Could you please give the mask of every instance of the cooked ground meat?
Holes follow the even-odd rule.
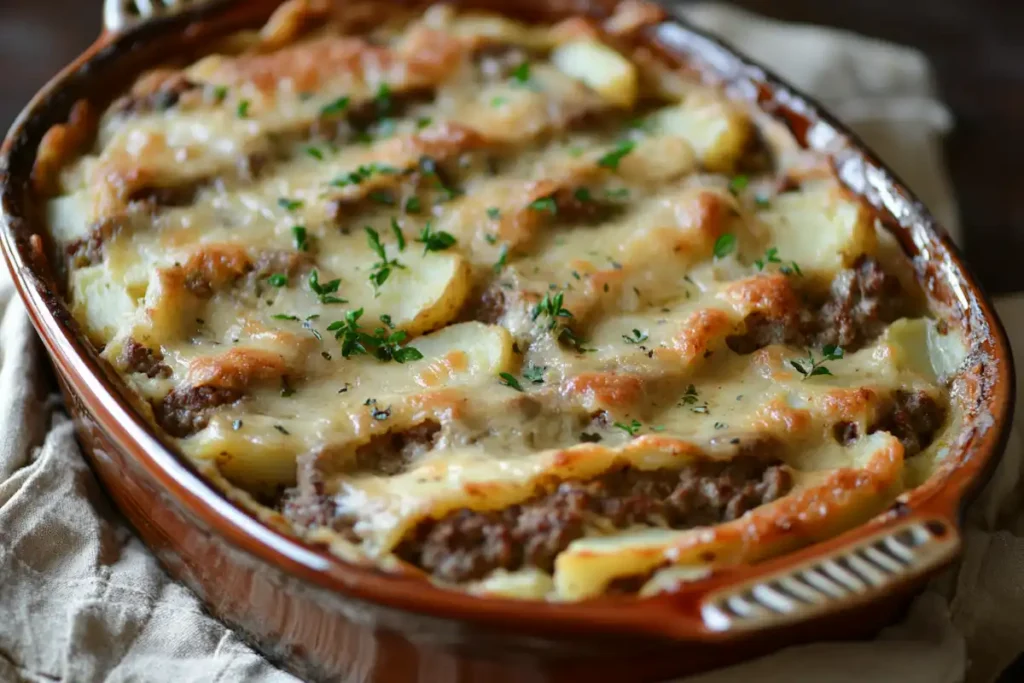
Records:
[[[477,321],[489,324],[498,324],[506,312],[507,300],[505,290],[495,281],[482,290],[468,297],[463,310],[459,316],[459,321]]]
[[[241,393],[232,389],[210,386],[191,387],[187,386],[178,386],[154,406],[154,414],[159,425],[170,435],[179,438],[185,438],[205,428],[208,423],[210,411],[215,407],[235,402],[241,398]]]
[[[133,373],[144,374],[151,378],[169,378],[172,373],[171,368],[164,363],[162,353],[158,350],[151,349],[139,343],[130,337],[122,348],[118,361],[128,372]]]
[[[560,224],[580,224],[593,225],[606,221],[622,211],[622,205],[602,198],[587,188],[564,188],[559,190],[552,196],[557,207],[557,219]]]
[[[888,432],[898,439],[905,449],[904,457],[909,458],[919,453],[930,445],[945,419],[946,408],[922,391],[912,392],[896,390],[873,423],[869,426],[868,434],[880,431]]]
[[[627,466],[588,481],[566,481],[553,491],[500,511],[482,512],[463,508],[441,519],[424,521],[396,550],[398,556],[444,580],[456,583],[480,578],[497,569],[516,570],[529,565],[551,572],[557,555],[592,526],[622,528],[637,525],[682,529],[736,519],[751,509],[785,495],[793,483],[788,469],[779,463],[745,455],[727,462],[705,461],[677,470],[642,471]]]
[[[127,225],[128,218],[122,216],[102,219],[91,226],[87,237],[78,239],[68,244],[65,249],[69,267],[74,268],[82,268],[98,264],[103,261],[105,243],[109,240],[121,229]]]
[[[432,421],[427,421],[404,431],[390,432],[373,437],[369,442],[356,450],[355,468],[359,471],[371,472],[385,476],[390,476],[401,473],[417,457],[430,450],[440,429],[440,425]]]
[[[832,281],[828,298],[816,305],[812,303],[805,309],[782,318],[770,318],[756,311],[748,315],[745,321],[745,334],[727,337],[727,346],[738,354],[748,354],[771,344],[781,344],[819,348],[833,343],[847,351],[855,351],[882,333],[888,324],[907,313],[908,306],[898,279],[884,271],[878,262],[867,256],[861,256],[852,267],[839,272]]]
[[[143,187],[133,192],[129,197],[129,201],[143,203],[153,208],[158,207],[182,207],[192,205],[200,189],[208,183],[206,178],[173,186],[160,187],[152,186]]]
[[[177,74],[161,83],[159,88],[150,93],[124,96],[112,105],[112,112],[118,114],[138,114],[156,111],[164,111],[176,105],[185,93],[202,88],[199,84],[194,83],[182,74]]]

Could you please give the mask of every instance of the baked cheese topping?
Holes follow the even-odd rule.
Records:
[[[359,31],[302,14],[308,3],[287,2],[261,34],[243,34],[187,67],[153,70],[101,115],[91,148],[58,170],[47,207],[52,235],[68,257],[68,295],[75,318],[140,400],[148,418],[214,481],[268,522],[343,556],[478,593],[570,601],[615,592],[652,594],[722,569],[783,553],[863,523],[927,477],[941,459],[960,417],[944,386],[964,357],[963,342],[928,315],[906,262],[871,210],[840,187],[826,160],[802,150],[783,128],[688,73],[660,64],[625,35],[644,16],[636,2],[604,25],[577,18],[546,27],[439,6]]]

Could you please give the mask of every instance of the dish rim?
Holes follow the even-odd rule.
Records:
[[[41,89],[18,116],[0,149],[0,245],[20,296],[68,392],[81,403],[121,451],[141,466],[191,519],[232,546],[311,585],[366,602],[457,621],[487,624],[532,633],[622,633],[698,641],[734,638],[738,630],[711,628],[703,611],[712,595],[837,556],[859,543],[912,522],[931,524],[937,536],[956,541],[960,507],[993,467],[1008,438],[1015,392],[1013,362],[1007,337],[993,307],[956,248],[926,208],[858,138],[816,102],[730,46],[668,12],[655,30],[664,53],[693,56],[722,78],[731,94],[784,121],[804,143],[816,136],[838,148],[829,154],[844,185],[895,220],[894,232],[904,248],[926,255],[929,301],[939,295],[936,284],[944,271],[946,295],[955,294],[965,310],[957,323],[976,347],[979,390],[991,422],[984,431],[966,426],[959,436],[972,435],[962,449],[951,448],[950,456],[922,485],[908,492],[889,510],[842,534],[785,555],[691,585],[678,592],[646,598],[606,596],[576,603],[554,603],[479,596],[438,586],[422,578],[353,564],[268,526],[227,497],[157,435],[127,397],[127,387],[109,375],[65,305],[40,243],[45,228],[29,206],[29,172],[41,137],[53,124],[64,121],[77,95],[116,64],[134,74],[158,59],[140,56],[131,66],[132,55],[172,40],[173,30],[186,27],[198,34],[241,22],[253,25],[279,3],[275,0],[216,0],[113,33],[108,32]],[[876,598],[936,570],[952,557],[952,551],[871,595],[831,602],[816,616]],[[610,11],[620,0],[565,1],[550,7]],[[508,0],[469,1],[469,5],[503,6]]]

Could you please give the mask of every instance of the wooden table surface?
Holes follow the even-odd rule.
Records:
[[[926,3],[895,2],[891,0],[845,0],[836,3],[817,0],[739,0],[735,3],[776,18],[835,26],[913,46],[927,53],[935,68],[942,97],[956,116],[956,128],[946,143],[947,159],[958,196],[965,231],[967,256],[990,294],[1024,291],[1024,178],[1020,165],[1024,155],[1024,126],[1018,122],[1024,115],[1024,3],[1019,0],[930,0]],[[100,0],[0,0],[0,127],[6,127],[33,92],[91,41],[99,31]]]

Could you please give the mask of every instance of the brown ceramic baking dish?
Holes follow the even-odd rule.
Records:
[[[959,547],[958,518],[967,496],[978,487],[1001,453],[1010,425],[1014,390],[1012,361],[1006,337],[991,305],[943,231],[916,198],[856,138],[802,94],[716,40],[670,18],[650,25],[643,38],[661,53],[726,83],[733,96],[746,99],[788,125],[801,144],[830,156],[843,183],[873,206],[912,260],[926,294],[971,344],[970,366],[961,375],[971,399],[963,432],[941,467],[926,482],[870,522],[821,544],[723,576],[712,576],[673,593],[644,599],[607,597],[574,604],[531,603],[453,593],[415,579],[354,566],[267,527],[228,500],[155,436],[126,398],[126,389],[102,363],[69,314],[51,263],[29,176],[45,131],[67,119],[73,103],[83,98],[102,104],[135,75],[173,52],[193,50],[215,37],[266,21],[276,1],[137,2],[106,2],[106,29],[97,42],[42,90],[14,123],[0,154],[3,251],[19,291],[51,357],[86,453],[111,497],[171,574],[193,589],[217,616],[241,630],[264,653],[299,675],[314,679],[363,680],[653,680],[710,668],[811,639],[865,637],[894,618],[925,579],[954,558]],[[609,15],[617,0],[466,0],[529,18],[552,19],[575,13]]]

